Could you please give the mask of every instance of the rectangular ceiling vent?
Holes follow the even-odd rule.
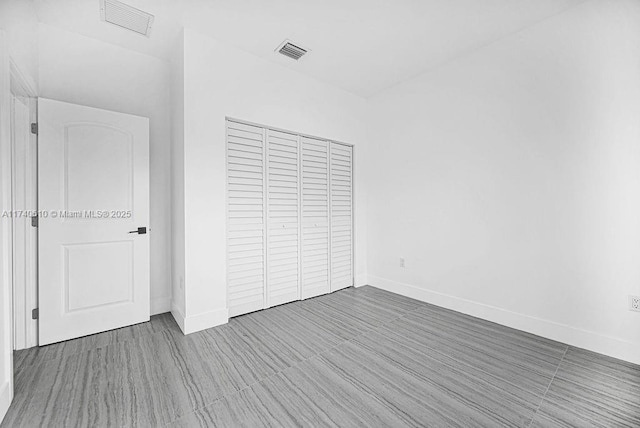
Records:
[[[102,20],[146,36],[149,36],[154,19],[154,16],[150,14],[116,0],[100,0],[100,11]]]
[[[286,40],[275,50],[279,53],[295,60],[298,60],[308,52],[308,50],[294,44],[287,40]]]

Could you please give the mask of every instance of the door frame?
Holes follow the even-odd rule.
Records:
[[[38,345],[38,321],[33,319],[32,310],[38,307],[37,270],[37,227],[31,231],[35,236],[35,240],[31,240],[32,246],[26,245],[30,238],[26,236],[25,242],[18,243],[15,238],[16,222],[20,221],[24,222],[24,218],[13,218],[12,231],[12,271],[15,275],[18,262],[25,267],[25,274],[35,279],[32,283],[27,283],[18,284],[14,274],[12,280],[13,296],[14,350],[26,349]],[[10,57],[10,89],[11,97],[18,96],[29,99],[29,122],[23,125],[28,128],[31,123],[37,123],[37,93],[34,85],[29,77],[23,73],[19,66]],[[15,189],[14,185],[18,176],[25,176],[29,172],[17,167],[14,145],[15,141],[12,134],[11,141],[11,171],[12,207],[15,200],[16,190],[23,190],[31,196],[35,196],[37,206],[37,150],[27,151],[30,157],[25,161],[35,168],[35,178],[30,187],[23,189]],[[37,149],[37,134],[29,133],[30,144]],[[28,252],[16,251],[19,245],[29,250]],[[13,124],[13,117],[10,118]]]
[[[13,398],[13,327],[12,304],[13,300],[12,279],[12,222],[7,217],[0,217],[0,306],[0,352],[11,352],[8,361],[0,366],[0,373],[7,374],[8,382],[0,385],[0,420],[5,416]],[[10,129],[11,121],[10,105],[11,101],[10,84],[10,59],[8,53],[8,43],[5,32],[0,29],[0,210],[11,209],[11,180],[11,133]],[[4,343],[7,338],[9,343]]]

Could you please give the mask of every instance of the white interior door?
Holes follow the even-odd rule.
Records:
[[[267,129],[267,232],[267,307],[278,305],[299,299],[299,242],[299,201],[300,197],[298,139],[297,135]]]
[[[146,232],[149,224],[149,123],[147,118],[39,98],[38,111],[39,137],[38,141],[39,271],[39,344],[44,345],[150,320],[149,236]]]
[[[353,284],[353,223],[352,176],[353,164],[352,160],[353,148],[342,144],[330,142],[330,158],[331,172],[330,176],[331,236],[331,292],[354,285]]]
[[[302,266],[301,298],[305,299],[330,292],[329,262],[329,150],[327,142],[306,137],[301,137],[302,167]]]

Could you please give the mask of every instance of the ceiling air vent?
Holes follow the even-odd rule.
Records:
[[[277,49],[276,51],[283,55],[284,55],[295,60],[298,60],[304,55],[308,52],[308,50],[294,44],[287,40],[285,40]]]
[[[102,20],[146,36],[149,36],[154,19],[154,16],[150,14],[123,3],[116,0],[100,0],[100,11]]]

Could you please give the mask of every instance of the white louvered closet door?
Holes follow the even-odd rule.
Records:
[[[267,130],[267,273],[267,308],[299,299],[299,231],[299,202],[300,194],[298,135],[271,130]]]
[[[265,229],[264,225],[265,203],[264,158],[264,133],[263,128],[227,121],[227,132],[228,227],[227,240],[228,272],[228,299],[229,315],[233,316],[265,308]]]
[[[302,270],[301,297],[305,299],[330,292],[329,263],[329,149],[328,142],[305,137],[301,137],[302,171],[302,245]]]
[[[353,169],[352,147],[332,142],[330,146],[330,180],[331,232],[330,236],[331,244],[331,292],[353,285],[353,193],[352,173]]]

